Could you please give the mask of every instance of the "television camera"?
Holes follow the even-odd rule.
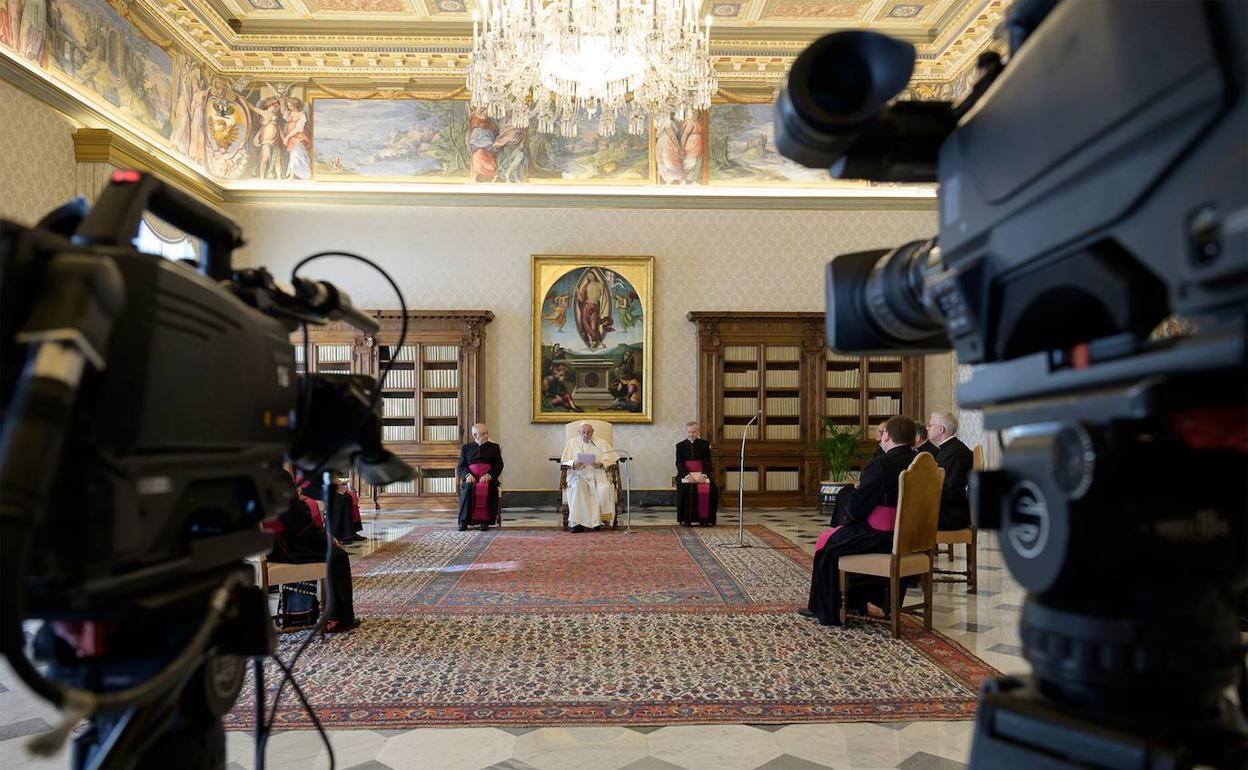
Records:
[[[0,580],[0,646],[16,672],[34,691],[67,714],[59,739],[81,717],[91,724],[76,737],[71,759],[74,767],[167,767],[171,755],[184,767],[224,766],[223,716],[236,700],[244,673],[243,658],[270,655],[274,644],[266,597],[254,587],[245,557],[269,551],[272,537],[261,528],[290,504],[295,486],[282,466],[287,460],[308,474],[353,467],[369,483],[381,485],[412,477],[413,470],[381,446],[377,381],[361,375],[298,374],[290,334],[302,325],[341,320],[371,334],[379,326],[331,284],[293,277],[293,290],[283,289],[264,268],[234,271],[231,253],[243,243],[239,227],[215,210],[142,173],[119,170],[89,212],[80,199],[49,214],[34,229],[0,220],[0,519],[3,574]],[[197,267],[138,252],[132,244],[147,211],[199,238],[205,248]],[[22,623],[29,619],[45,619],[32,647],[48,668],[46,676],[28,660]]]
[[[1248,424],[1245,334],[1248,317],[1248,113],[1245,102],[1248,5],[1242,2],[1016,1],[1007,16],[1008,60],[984,53],[970,94],[960,102],[894,101],[912,75],[915,52],[910,44],[865,31],[834,33],[813,43],[796,61],[775,106],[776,142],[784,156],[839,176],[890,182],[939,182],[939,237],[890,249],[836,256],[826,268],[827,340],[840,353],[954,352],[972,373],[956,394],[960,407],[983,410],[984,427],[1007,437],[999,468],[972,476],[971,495],[978,527],[997,531],[1006,564],[1028,593],[1019,631],[1032,674],[989,681],[981,693],[970,766],[978,768],[1240,768],[1246,765],[1244,658],[1240,621],[1248,578],[1245,542]],[[1238,677],[1239,706],[1228,696]],[[1153,334],[1160,324],[1182,332]]]

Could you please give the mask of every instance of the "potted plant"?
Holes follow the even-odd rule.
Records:
[[[824,424],[824,436],[815,442],[815,446],[822,455],[824,466],[828,473],[827,480],[821,481],[820,488],[820,509],[823,510],[825,505],[833,504],[841,489],[852,484],[850,476],[850,468],[862,436],[861,427],[837,424],[830,418],[825,416],[823,420]]]

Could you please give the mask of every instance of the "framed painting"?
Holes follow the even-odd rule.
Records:
[[[653,423],[652,377],[653,337],[653,256],[575,256],[533,255],[532,260],[532,309],[533,319],[532,422],[564,423],[583,417],[615,423]]]

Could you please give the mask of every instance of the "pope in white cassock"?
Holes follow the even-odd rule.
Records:
[[[568,524],[573,532],[597,528],[603,524],[613,524],[615,514],[616,492],[605,471],[605,467],[615,462],[615,458],[603,458],[612,449],[607,441],[593,439],[593,426],[583,422],[579,427],[579,435],[569,440],[565,446],[560,463],[569,468],[567,479]],[[583,463],[588,459],[592,459],[593,463]]]

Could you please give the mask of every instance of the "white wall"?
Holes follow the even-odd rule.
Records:
[[[231,207],[250,245],[239,255],[243,264],[262,264],[284,278],[298,258],[318,250],[334,248],[356,251],[381,263],[402,287],[409,307],[435,309],[489,309],[497,318],[485,329],[483,418],[505,450],[507,486],[512,489],[550,489],[558,484],[549,456],[562,448],[562,425],[531,424],[530,255],[536,254],[655,255],[655,423],[648,425],[623,425],[616,428],[616,444],[639,456],[633,471],[634,487],[666,487],[671,479],[674,448],[686,420],[696,417],[695,332],[685,315],[689,310],[823,310],[823,266],[831,254],[890,245],[931,235],[937,223],[934,211],[824,211],[585,210],[522,208],[454,208],[252,204]],[[306,274],[344,286],[359,307],[396,307],[391,290],[367,269],[347,260],[324,260]],[[935,380],[949,377],[947,367]]]

